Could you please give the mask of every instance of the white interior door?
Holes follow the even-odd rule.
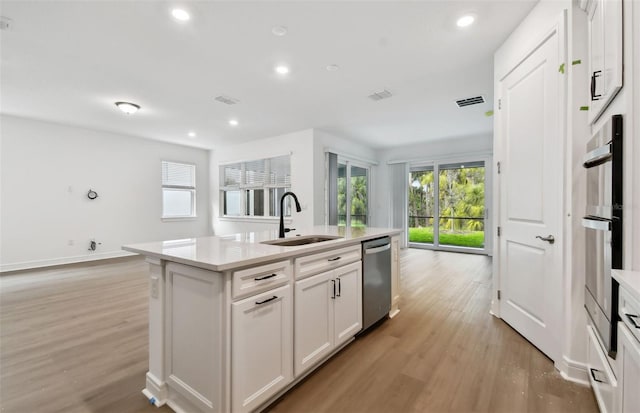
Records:
[[[499,274],[501,298],[500,305],[500,316],[521,334],[553,360],[560,354],[559,328],[562,317],[562,272],[561,261],[562,247],[561,230],[563,169],[562,160],[564,138],[561,132],[560,113],[563,94],[559,70],[559,35],[557,30],[552,33],[500,81],[500,119],[501,153],[499,182],[500,194],[500,257]],[[554,242],[541,240],[550,236],[554,237]]]

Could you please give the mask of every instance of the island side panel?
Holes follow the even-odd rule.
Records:
[[[166,381],[165,358],[165,282],[164,261],[151,257],[146,257],[146,261],[149,265],[149,370],[146,376],[146,386],[142,393],[148,398],[151,403],[159,407],[163,405],[167,402],[168,392]]]
[[[401,289],[400,280],[401,280],[400,273],[400,237],[396,235],[391,238],[392,255],[391,270],[392,283],[391,281],[392,298],[391,307],[388,317],[392,318],[398,314],[400,310],[399,309],[400,293]]]
[[[224,274],[175,263],[168,263],[166,267],[166,313],[165,360],[167,379],[169,390],[169,405],[177,411],[202,412],[218,412],[225,411],[225,378],[226,350],[224,330],[226,325],[226,284]]]

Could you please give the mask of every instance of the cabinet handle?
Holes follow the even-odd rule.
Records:
[[[331,298],[334,299],[336,298],[336,285],[335,280],[332,279],[331,281],[333,285],[332,284],[333,294]]]
[[[259,281],[264,280],[275,277],[278,275],[274,273],[273,274],[261,277],[254,278],[255,281]]]
[[[341,295],[341,279],[339,278],[337,278],[338,284],[338,290],[337,297],[340,297]]]
[[[598,379],[596,376],[596,372],[598,373],[602,373],[596,369],[590,368],[590,372],[592,377],[594,381],[601,383],[606,383],[606,381]]]
[[[601,95],[596,95],[596,86],[597,78],[601,76],[602,71],[594,71],[591,77],[591,100],[593,101],[601,99]]]
[[[256,301],[255,304],[257,305],[261,305],[274,300],[278,298],[277,296],[272,296],[272,297],[262,301]]]
[[[635,320],[640,317],[639,316],[625,313],[626,316],[631,323],[636,329],[640,329],[640,324]]]
[[[342,258],[340,257],[342,256],[340,256],[333,258],[327,260],[330,262],[336,261]]]

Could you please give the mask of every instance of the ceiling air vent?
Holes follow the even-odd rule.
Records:
[[[234,98],[222,95],[218,96],[213,99],[215,100],[228,105],[233,105],[239,103],[239,100],[238,100]]]
[[[378,101],[384,99],[389,98],[393,96],[391,92],[385,89],[385,90],[380,91],[372,94],[368,96],[368,98],[374,101]]]
[[[476,97],[461,99],[456,101],[457,106],[461,108],[467,106],[483,103],[485,102],[484,97],[482,96],[478,96]]]

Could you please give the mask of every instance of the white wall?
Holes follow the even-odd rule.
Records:
[[[211,152],[210,162],[211,176],[211,205],[214,234],[221,235],[240,232],[270,230],[277,231],[279,220],[275,218],[220,218],[221,205],[219,185],[219,168],[221,164],[259,159],[283,155],[291,154],[291,190],[297,195],[303,211],[299,213],[294,212],[291,218],[286,219],[287,227],[291,227],[302,233],[315,225],[323,225],[325,217],[325,149],[331,149],[342,155],[363,156],[367,159],[375,160],[375,151],[368,147],[320,130],[309,129],[224,147]]]
[[[0,267],[3,271],[126,255],[120,248],[123,244],[206,235],[208,231],[208,151],[158,142],[150,140],[3,115],[0,119],[1,144]],[[171,160],[197,164],[197,220],[166,222],[161,221],[161,160]],[[91,238],[102,243],[95,252],[87,251]],[[90,188],[100,194],[96,200],[90,201],[86,195]]]
[[[636,136],[640,133],[640,10],[640,5],[636,2],[625,2],[623,7],[632,14],[632,24],[628,25],[627,31],[632,33],[624,39],[626,47],[636,52],[629,58],[632,63],[632,68],[626,70],[632,73],[633,81],[629,86],[633,92],[632,110],[633,116],[628,116],[627,122],[632,122],[632,132],[636,134],[635,138],[631,135],[627,142],[629,142],[627,151],[633,154],[629,158],[633,167],[632,172],[627,174],[628,183],[630,186],[629,198],[631,205],[628,210],[630,213],[629,219],[626,219],[627,224],[627,228],[631,230],[632,236],[631,240],[627,246],[627,252],[636,251],[636,253],[627,254],[632,256],[632,262],[630,268],[633,270],[640,271],[640,253],[637,252],[640,248],[640,137]]]
[[[462,157],[486,156],[492,153],[493,138],[491,134],[484,135],[450,138],[397,147],[381,149],[377,151],[377,157],[379,161],[378,174],[378,188],[375,203],[376,212],[374,220],[381,226],[390,226],[390,200],[388,196],[390,192],[388,162],[401,161],[414,162],[453,159],[458,159]],[[491,195],[487,192],[488,202],[490,206]]]
[[[219,165],[232,162],[247,161],[291,154],[291,191],[295,193],[303,210],[299,213],[294,211],[286,226],[296,228],[299,232],[314,225],[314,156],[313,131],[309,129],[287,134],[219,148],[212,152],[210,160],[211,198],[212,221],[214,233],[220,235],[249,231],[278,230],[278,218],[258,218],[248,221],[244,219],[220,218],[221,203],[220,198],[220,190]]]

